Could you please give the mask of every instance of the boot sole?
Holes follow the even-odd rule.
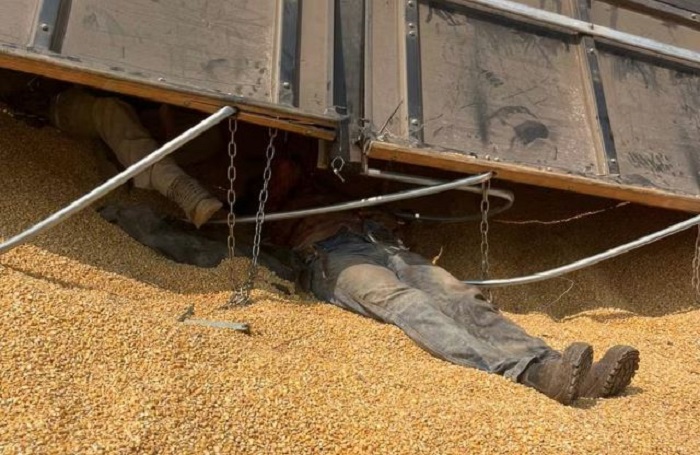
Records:
[[[607,370],[604,380],[597,391],[593,386],[591,391],[586,390],[584,396],[592,398],[604,398],[621,394],[629,384],[636,373],[639,365],[639,351],[629,346],[615,346],[609,350],[601,361]]]
[[[580,389],[586,377],[589,372],[593,362],[593,350],[590,345],[583,343],[573,343],[564,353],[563,360],[569,364],[571,368],[568,385],[562,391],[555,399],[565,405],[569,405],[579,397]]]

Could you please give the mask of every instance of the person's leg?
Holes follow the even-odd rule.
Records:
[[[419,255],[409,252],[401,252],[391,257],[390,265],[402,281],[436,296],[436,303],[444,313],[471,327],[486,341],[501,348],[512,356],[526,358],[534,355],[539,362],[546,360],[555,360],[561,357],[560,353],[552,350],[541,339],[530,336],[521,328],[499,313],[495,306],[487,302],[477,287],[464,283],[445,270],[434,265]],[[639,351],[629,346],[615,346],[609,350],[601,360],[595,363],[581,385],[581,396],[592,398],[608,397],[620,394],[629,384],[638,368],[639,358]],[[514,377],[521,377],[515,370]]]
[[[449,317],[455,320],[475,337],[502,353],[503,357],[523,359],[520,363],[506,374],[509,378],[516,380],[532,360],[556,359],[561,355],[551,348],[542,340],[528,334],[525,330],[503,315],[492,303],[488,302],[478,288],[465,284],[443,268],[434,265],[420,255],[407,251],[401,251],[389,257],[389,266],[401,281],[413,287],[424,291],[433,297],[432,303]]]
[[[503,349],[496,340],[507,338],[507,333],[494,337],[490,330],[506,330],[497,312],[484,301],[473,302],[469,310],[449,315],[441,310],[444,306],[440,297],[411,286],[400,279],[396,272],[389,268],[392,258],[382,246],[366,242],[357,236],[341,235],[319,245],[324,252],[313,264],[311,287],[316,296],[342,307],[398,326],[414,341],[432,354],[456,364],[477,368],[487,372],[501,374],[533,388],[563,404],[569,404],[578,397],[581,384],[592,364],[592,348],[584,343],[574,343],[560,356],[545,345],[528,340],[528,349]],[[520,329],[513,336],[514,340],[522,341],[524,331],[511,324],[510,329]],[[509,346],[515,345],[516,341],[509,341]],[[464,324],[468,319],[473,325]],[[469,319],[464,316],[471,312]]]
[[[374,244],[363,241],[358,237],[346,236],[345,241],[336,240],[334,244],[325,245],[325,253],[314,263],[312,273],[312,291],[320,298],[363,315],[396,325],[421,346],[438,357],[454,363],[504,375],[515,380],[533,360],[555,355],[553,351],[539,340],[526,336],[521,329],[501,316],[489,303],[472,298],[468,307],[445,312],[446,307],[439,294],[435,294],[429,289],[419,289],[403,276],[388,268],[390,259],[386,251]]]
[[[67,133],[83,137],[98,137],[106,143],[123,165],[127,167],[139,161],[157,149],[158,145],[141,123],[136,113],[130,105],[119,99],[111,97],[95,97],[80,89],[71,89],[61,93],[53,100],[51,118],[55,126]],[[223,204],[207,192],[200,184],[185,173],[171,157],[166,157],[144,172],[134,177],[134,185],[139,188],[154,189],[178,204],[194,224],[199,226],[208,220]]]

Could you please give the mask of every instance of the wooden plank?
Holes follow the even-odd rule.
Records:
[[[564,36],[540,33],[511,24],[501,24],[459,7],[425,8],[421,12],[421,29],[424,113],[424,135],[426,144],[529,165],[555,167],[577,173],[595,173],[597,169],[596,151],[587,119],[584,88],[578,59],[576,42]]]
[[[304,0],[302,10],[302,26],[300,60],[300,68],[299,107],[305,111],[323,113],[332,106],[332,83],[333,11],[333,2],[326,0]]]
[[[263,101],[273,101],[272,77],[276,63],[273,57],[275,45],[276,0],[195,0],[184,2],[156,2],[149,0],[123,0],[107,2],[99,0],[73,0],[63,47],[63,54],[105,64],[117,68],[141,72],[195,88],[203,87]]]
[[[669,209],[700,213],[700,198],[651,188],[645,188],[620,184],[610,179],[604,180],[564,174],[515,164],[489,161],[471,157],[452,151],[414,149],[399,145],[374,141],[369,150],[369,157],[373,159],[397,162],[463,173],[477,173],[491,170],[496,173],[496,178],[516,182],[620,200]]]
[[[591,15],[593,23],[632,34],[638,35],[664,43],[688,49],[693,51],[700,52],[700,30],[684,25],[648,15],[640,12],[595,0],[592,5]]]
[[[276,128],[330,141],[335,140],[337,120],[331,116],[324,116],[304,113],[295,109],[205,90],[196,90],[136,74],[115,71],[104,65],[86,63],[79,60],[56,55],[48,56],[5,45],[0,45],[0,67],[48,77],[105,90],[211,113],[226,105],[231,105],[240,109],[239,120]]]
[[[40,0],[2,0],[0,3],[0,42],[21,45],[29,45],[33,37],[34,27],[40,3]]]
[[[700,142],[700,75],[663,67],[638,59],[600,52],[601,73],[607,90],[611,123],[616,142],[621,179],[626,183],[681,192],[692,195],[700,195],[700,157],[698,146]]]

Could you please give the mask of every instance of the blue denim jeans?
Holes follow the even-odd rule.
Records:
[[[444,269],[434,265],[420,255],[386,243],[370,241],[361,235],[346,231],[316,244],[318,254],[309,267],[311,291],[319,298],[356,313],[398,326],[415,342],[433,355],[453,363],[502,375],[516,382],[530,362],[560,356],[540,339],[530,336],[520,327],[502,315],[496,307],[486,300],[477,288],[463,283]]]

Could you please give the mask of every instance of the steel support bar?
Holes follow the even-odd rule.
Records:
[[[280,103],[291,106],[297,106],[299,94],[299,69],[300,21],[301,15],[300,6],[301,0],[284,0],[282,4],[282,24],[280,44],[280,57],[279,84],[278,95]]]
[[[61,223],[73,215],[81,211],[108,193],[122,185],[135,176],[143,172],[156,163],[225,119],[236,113],[234,108],[226,106],[164,145],[146,157],[129,167],[119,174],[111,178],[104,183],[62,209],[25,231],[0,244],[0,255],[1,255],[35,237],[45,231]]]
[[[33,49],[48,50],[55,52],[60,52],[61,43],[65,25],[63,20],[70,8],[71,0],[42,0],[38,13],[37,21],[35,25],[34,38],[32,45]]]
[[[380,205],[401,200],[416,198],[440,193],[449,190],[457,189],[466,186],[479,184],[488,180],[493,176],[491,172],[484,173],[448,182],[422,188],[407,190],[385,195],[375,196],[358,200],[320,207],[284,212],[265,214],[265,221],[275,221],[298,218],[329,213],[345,211]],[[257,221],[255,216],[249,216],[245,217],[236,217],[236,223],[249,223]],[[225,224],[227,220],[216,220],[208,224]]]
[[[408,126],[409,136],[419,143],[423,143],[423,115],[421,54],[420,41],[419,10],[419,5],[418,0],[405,0],[405,13],[404,17],[405,23],[405,56],[406,78],[406,94],[408,114]]]
[[[619,175],[620,171],[617,156],[617,152],[612,130],[601,72],[595,40],[588,36],[582,36],[580,44],[585,83],[589,84],[590,95],[595,117],[591,122],[598,130],[599,136],[605,157],[605,167],[608,175]],[[577,18],[590,23],[590,16],[591,0],[574,0],[574,9]]]
[[[494,288],[528,284],[548,280],[569,273],[589,267],[605,260],[610,259],[669,236],[686,230],[700,224],[700,215],[699,215],[639,239],[587,258],[575,262],[564,266],[531,275],[508,279],[500,279],[481,281],[464,281],[465,283],[488,288]]]
[[[503,16],[557,31],[592,36],[603,42],[652,55],[659,58],[685,64],[696,68],[700,67],[700,53],[687,49],[662,43],[658,41],[631,34],[577,19],[507,0],[440,0],[444,3],[458,5]]]

